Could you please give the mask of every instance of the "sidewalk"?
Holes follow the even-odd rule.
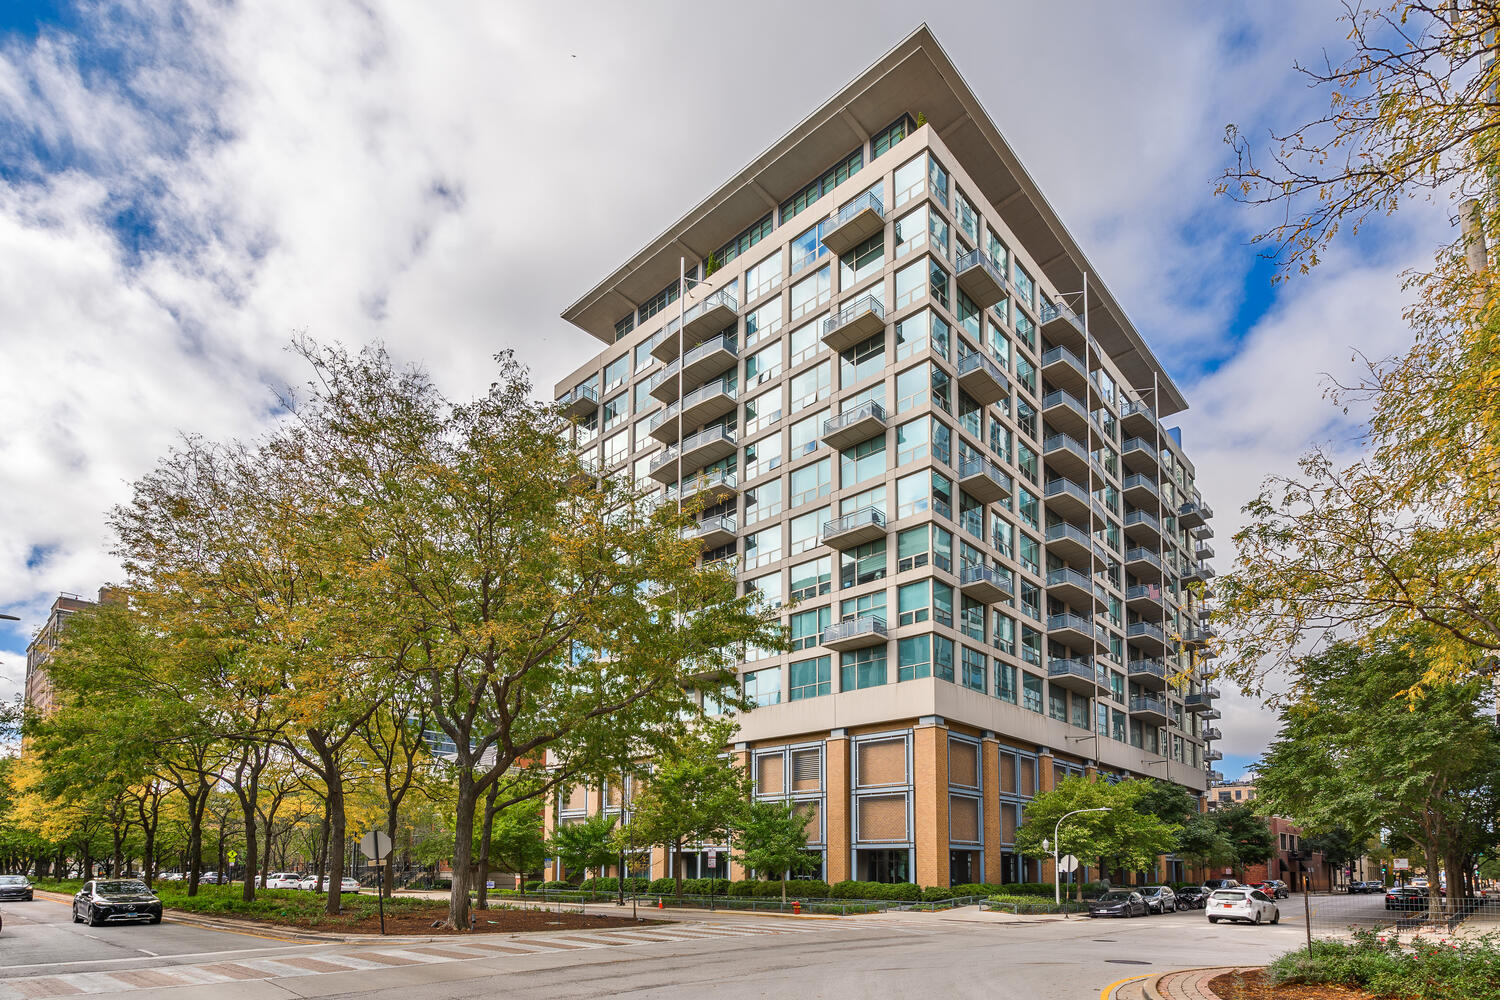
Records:
[[[1126,980],[1107,987],[1100,1000],[1220,1000],[1219,996],[1208,988],[1208,982],[1225,973],[1251,971],[1259,966],[1235,966],[1180,970]]]

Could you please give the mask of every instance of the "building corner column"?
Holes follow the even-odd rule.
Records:
[[[949,882],[949,828],[948,819],[949,797],[948,762],[948,730],[941,717],[929,716],[921,719],[914,730],[913,749],[914,829],[913,842],[916,854],[914,881],[921,886],[947,886]]]
[[[851,879],[851,833],[850,818],[851,798],[849,741],[844,730],[838,729],[833,731],[825,742],[825,867],[826,881],[830,884]]]

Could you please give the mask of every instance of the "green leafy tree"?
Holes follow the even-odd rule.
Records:
[[[560,859],[570,878],[581,878],[592,868],[597,875],[606,866],[617,860],[615,836],[616,817],[601,812],[582,820],[557,826],[547,844],[548,853]]]
[[[1192,866],[1207,869],[1233,862],[1235,855],[1234,848],[1212,813],[1199,813],[1186,818],[1178,834],[1174,853]]]
[[[1145,779],[1143,788],[1135,805],[1137,811],[1151,814],[1169,824],[1182,825],[1191,817],[1199,814],[1198,800],[1182,785],[1159,779]]]
[[[1152,784],[1149,780],[1128,780],[1115,783],[1077,775],[1063,779],[1053,790],[1038,795],[1027,806],[1024,823],[1016,832],[1016,850],[1026,856],[1051,858],[1055,826],[1064,815],[1075,810],[1107,807],[1109,812],[1090,812],[1068,817],[1057,834],[1058,854],[1071,854],[1103,871],[1116,866],[1132,871],[1153,868],[1158,856],[1170,852],[1176,843],[1177,824],[1167,822],[1143,807]]]
[[[1430,688],[1415,698],[1408,694],[1429,671],[1432,642],[1424,633],[1412,633],[1403,640],[1337,644],[1303,661],[1295,702],[1282,710],[1280,731],[1261,762],[1257,784],[1261,806],[1316,831],[1342,827],[1361,839],[1383,830],[1416,846],[1431,874],[1446,868],[1451,886],[1462,885],[1467,860],[1494,842],[1494,788],[1500,767],[1500,739],[1491,717],[1480,707],[1478,682]],[[1436,913],[1443,905],[1436,887],[1429,902]],[[1470,814],[1484,815],[1484,822],[1474,824]]]
[[[1275,854],[1277,843],[1264,817],[1257,813],[1256,807],[1247,802],[1218,808],[1211,815],[1216,826],[1230,848],[1228,861],[1234,868],[1238,877],[1243,878],[1246,867],[1268,861]]]
[[[788,803],[753,801],[746,805],[734,828],[738,850],[735,857],[743,866],[760,874],[776,876],[782,880],[782,902],[786,901],[786,878],[812,870],[820,864],[819,859],[806,851],[808,841],[807,828],[813,816]]]
[[[1321,853],[1328,864],[1337,867],[1344,867],[1363,855],[1364,841],[1346,828],[1339,826],[1317,833],[1302,835],[1302,845],[1305,850]]]
[[[498,812],[494,818],[489,848],[489,856],[492,869],[525,875],[541,870],[546,856],[546,840],[543,827],[542,804],[536,800],[527,800]]]
[[[1269,478],[1246,508],[1247,524],[1236,534],[1237,562],[1220,583],[1220,671],[1250,690],[1261,690],[1278,668],[1300,669],[1300,654],[1332,628],[1390,640],[1419,625],[1432,631],[1428,669],[1415,683],[1429,685],[1495,672],[1500,644],[1500,342],[1500,285],[1495,280],[1495,248],[1500,245],[1500,201],[1495,196],[1500,134],[1494,94],[1500,83],[1500,60],[1492,60],[1497,14],[1493,3],[1416,3],[1347,4],[1348,47],[1312,68],[1298,67],[1310,85],[1329,96],[1328,111],[1278,133],[1264,154],[1230,126],[1236,161],[1221,178],[1220,193],[1268,208],[1269,227],[1258,238],[1287,275],[1309,270],[1334,240],[1355,238],[1364,224],[1419,199],[1429,200],[1440,219],[1456,215],[1461,222],[1428,269],[1404,276],[1414,298],[1405,313],[1415,335],[1409,350],[1371,362],[1353,385],[1334,385],[1329,393],[1337,405],[1370,404],[1362,458],[1343,465],[1323,449],[1306,454],[1296,475]]]
[[[707,720],[653,758],[652,772],[635,798],[627,836],[633,845],[663,846],[676,861],[676,895],[682,896],[683,848],[701,843],[716,843],[726,841],[754,786],[740,765],[724,752],[735,730],[732,723]]]

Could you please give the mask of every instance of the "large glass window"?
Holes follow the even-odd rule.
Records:
[[[961,191],[955,189],[954,210],[960,229],[975,245],[979,245],[979,225],[978,216],[973,205]]]
[[[949,174],[937,159],[928,154],[928,179],[933,199],[943,206],[947,207],[949,203]]]
[[[983,693],[987,691],[987,658],[984,653],[966,646],[962,648],[960,682],[963,686]]]
[[[933,610],[934,618],[937,623],[945,626],[952,627],[954,622],[954,587],[940,582],[934,581],[932,586],[933,598]]]
[[[789,431],[790,441],[790,456],[794,460],[817,449],[821,435],[822,426],[827,414],[825,410],[800,420],[792,424]]]
[[[745,388],[749,388],[773,380],[778,377],[782,369],[783,344],[778,341],[745,358]]]
[[[790,364],[794,368],[813,357],[824,348],[820,335],[825,317],[819,317],[791,332],[789,339],[791,354]]]
[[[929,258],[929,279],[930,291],[933,299],[945,307],[950,306],[950,288],[951,280],[946,270],[936,260]]]
[[[887,655],[886,644],[850,651],[846,651],[840,654],[841,670],[840,688],[844,691],[854,690],[887,684]]]
[[[1042,699],[1043,682],[1042,678],[1023,672],[1023,708],[1040,714],[1043,710]]]
[[[608,363],[604,370],[604,383],[603,392],[608,393],[619,387],[624,385],[629,374],[630,364],[630,359],[628,355],[623,355]]]
[[[831,607],[824,607],[795,612],[790,619],[790,631],[791,647],[793,651],[814,647],[820,643],[822,631],[829,626],[831,619]]]
[[[896,272],[894,308],[899,310],[923,298],[927,294],[929,263],[920,260]]]
[[[793,518],[789,521],[790,541],[789,555],[794,556],[817,547],[819,535],[822,526],[829,518],[829,507],[824,507]]]
[[[745,490],[744,517],[746,525],[753,524],[771,517],[779,516],[783,509],[783,484],[779,477],[758,484]]]
[[[782,401],[783,391],[779,386],[746,401],[743,430],[746,435],[752,435],[780,420],[783,415]]]
[[[924,153],[896,168],[893,175],[894,197],[894,206],[899,207],[913,198],[919,197],[926,191],[927,175],[927,157]]]
[[[603,421],[602,431],[607,432],[629,417],[628,393],[622,392],[605,402],[602,409]]]
[[[897,462],[898,467],[926,457],[930,452],[929,418],[923,417],[897,426],[896,430]]]
[[[790,596],[793,601],[801,601],[812,597],[829,593],[831,588],[831,556],[825,556],[793,566],[790,571]]]
[[[1013,704],[1017,702],[1016,677],[1017,670],[1013,665],[1005,663],[997,659],[995,663],[996,682],[995,687],[995,695],[999,698]]]
[[[880,231],[843,256],[840,261],[840,288],[847,290],[879,272],[883,264],[884,232]]]
[[[782,305],[779,298],[746,314],[746,323],[745,346],[750,346],[775,335],[780,330],[782,323]]]
[[[791,285],[790,318],[794,321],[827,303],[831,294],[831,269],[825,265],[815,273]]]
[[[932,671],[932,636],[928,634],[917,636],[898,639],[898,682],[929,677]]]
[[[831,395],[831,361],[825,361],[793,377],[790,381],[790,412],[795,413]]]
[[[894,227],[894,239],[895,255],[897,259],[924,246],[927,242],[929,209],[925,203],[896,221]]]
[[[779,287],[783,277],[781,254],[778,252],[747,269],[745,276],[746,302],[750,302]],[[779,319],[780,307],[779,302],[774,305]]]
[[[831,658],[827,655],[809,659],[791,662],[789,666],[790,682],[790,700],[794,701],[829,694],[831,686]]]
[[[898,625],[910,625],[930,620],[931,602],[931,579],[926,579],[902,585],[898,590]]]
[[[793,509],[806,503],[828,495],[831,490],[831,459],[824,458],[792,470],[790,477],[790,505]]]
[[[985,623],[986,605],[974,598],[965,595],[962,599],[959,617],[959,629],[966,637],[982,643],[985,638]]]
[[[744,674],[744,693],[747,700],[758,706],[766,706],[781,703],[781,676],[782,672],[780,667],[772,667]]]
[[[845,621],[873,617],[885,621],[887,609],[886,592],[882,589],[840,601],[840,620]]]
[[[925,405],[930,399],[930,382],[927,364],[922,364],[898,373],[896,380],[897,412],[901,413],[919,406]]]
[[[887,574],[887,539],[881,538],[861,545],[841,553],[841,588],[848,588],[884,578]],[[881,591],[882,606],[885,600]]]
[[[991,617],[992,643],[994,647],[1005,653],[1014,655],[1015,651],[1016,624],[1014,619],[1000,611],[994,610]]]
[[[882,331],[840,353],[841,386],[847,389],[862,381],[883,373],[885,369],[885,335]]]
[[[886,459],[886,439],[883,435],[860,443],[841,452],[841,488],[848,487],[885,474],[887,466]]]
[[[781,437],[779,433],[773,433],[745,446],[745,477],[748,482],[779,467],[783,459]]]
[[[782,557],[782,528],[778,525],[771,528],[745,536],[744,569],[752,569],[774,563]]]

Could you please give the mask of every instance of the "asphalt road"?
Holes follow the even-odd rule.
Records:
[[[1208,925],[1201,911],[1131,919],[996,923],[968,911],[807,920],[722,913],[646,931],[451,938],[425,947],[416,943],[308,944],[174,923],[94,928],[71,924],[66,905],[38,900],[31,904],[6,904],[0,943],[0,999],[77,994],[110,995],[115,985],[136,999],[204,997],[225,1000],[322,996],[433,1000],[515,995],[542,1000],[627,996],[668,1000],[853,997],[982,997],[986,1000],[1091,1000],[1113,981],[1153,971],[1218,964],[1259,964],[1299,943],[1304,931],[1289,908],[1281,926]],[[171,977],[205,977],[214,970],[260,968],[242,981],[164,986]],[[477,943],[487,938],[493,950],[484,953]]]

